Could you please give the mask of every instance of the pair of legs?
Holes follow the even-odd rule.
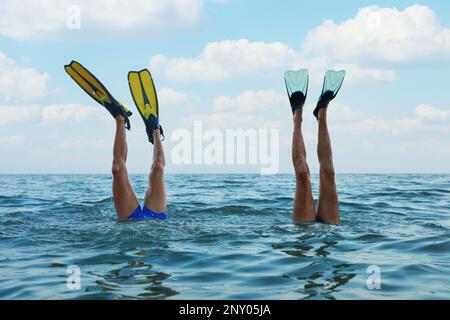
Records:
[[[327,109],[323,108],[319,110],[318,121],[318,145],[317,149],[320,166],[320,176],[319,195],[316,213],[311,187],[310,173],[306,158],[306,151],[301,128],[302,124],[302,109],[295,110],[294,117],[294,125],[292,151],[292,156],[296,177],[296,187],[293,214],[293,221],[315,221],[318,219],[331,224],[339,224],[339,208],[338,197],[336,187],[331,144],[327,124]]]
[[[130,183],[126,167],[127,153],[126,130],[124,124],[124,120],[121,115],[116,118],[116,130],[113,153],[113,163],[112,167],[113,181],[113,192],[114,202],[118,218],[122,220],[128,218],[140,204],[136,196]],[[161,213],[166,211],[166,193],[164,181],[164,171],[165,159],[159,130],[154,130],[153,133],[154,142],[153,161],[149,177],[149,182],[144,201],[144,206],[156,213]]]
[[[339,207],[336,187],[331,144],[327,124],[327,108],[319,110],[318,121],[318,155],[320,166],[320,179],[318,204],[316,213],[312,194],[309,169],[306,159],[306,150],[301,129],[303,109],[297,109],[294,114],[294,125],[292,155],[296,176],[296,188],[293,215],[294,221],[314,221],[318,219],[333,224],[339,224]],[[114,145],[112,170],[113,176],[113,193],[116,210],[119,219],[127,219],[140,204],[133,190],[129,180],[126,165],[127,153],[126,132],[123,118],[119,115],[116,119],[116,132]],[[166,193],[163,175],[164,171],[165,159],[159,130],[153,130],[154,146],[153,161],[149,178],[149,183],[144,202],[144,206],[156,213],[166,212]]]

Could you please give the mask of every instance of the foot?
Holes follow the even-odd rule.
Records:
[[[302,122],[302,119],[303,109],[296,109],[293,113],[293,118],[295,123],[300,122]]]
[[[303,111],[302,109],[298,109],[294,111],[293,120],[294,132],[296,131],[300,131],[301,133],[301,129],[303,120]]]
[[[284,78],[287,91],[291,107],[293,114],[298,109],[302,109],[305,102],[308,90],[309,78],[309,74],[307,69],[302,69],[297,71],[286,71]]]
[[[164,140],[164,136],[164,132],[161,126],[160,125],[158,129],[146,129],[147,134],[150,143],[154,144],[154,142],[156,138],[161,141]],[[163,139],[161,139],[161,135],[163,138]]]
[[[313,112],[314,116],[318,119],[318,117],[320,110],[325,109],[328,107],[329,103],[333,98],[334,93],[332,91],[328,91],[323,94],[320,97],[316,107]]]
[[[306,99],[306,97],[303,92],[295,92],[289,97],[292,111],[294,114],[296,110],[302,110],[303,107]]]
[[[320,121],[326,121],[327,117],[327,108],[324,108],[320,109],[317,115],[317,120]]]
[[[125,126],[127,122],[127,118],[126,120],[125,117],[121,115],[118,115],[114,118],[116,122],[116,125],[124,125],[125,123]]]
[[[161,134],[160,130],[153,130],[152,134],[153,138],[154,141],[159,140],[161,140]]]
[[[120,118],[123,124],[124,122],[126,127],[129,131],[130,129],[130,123],[129,118],[132,114],[132,112],[130,111],[124,106],[115,100],[114,101],[107,109],[114,118],[116,121]]]

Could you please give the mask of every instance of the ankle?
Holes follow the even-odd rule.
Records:
[[[294,111],[294,113],[293,118],[295,123],[301,123],[303,119],[302,118],[303,111],[302,109],[298,109]]]
[[[161,136],[160,130],[158,129],[156,129],[152,131],[152,135],[154,140],[160,140]]]
[[[318,117],[317,116],[318,120],[318,121],[325,122],[326,122],[327,118],[327,108],[323,108],[319,110]]]
[[[121,115],[118,115],[115,119],[117,124],[120,124],[118,123],[123,124],[125,122],[125,118]]]

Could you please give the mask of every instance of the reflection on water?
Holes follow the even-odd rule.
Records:
[[[304,236],[296,237],[296,241],[274,244],[271,246],[288,255],[301,258],[307,258],[308,264],[298,272],[299,276],[294,277],[303,283],[303,288],[296,291],[302,294],[304,299],[313,299],[317,298],[334,299],[333,293],[337,292],[351,280],[356,276],[355,270],[351,264],[347,263],[330,263],[323,264],[324,260],[330,253],[330,251],[339,243],[335,241],[324,240],[316,245],[309,245],[308,241],[312,239]]]
[[[290,221],[294,186],[293,176],[287,175],[269,177],[238,175],[198,175],[168,176],[170,221],[116,222],[110,190],[111,177],[105,175],[75,176],[0,176],[0,183],[6,186],[0,192],[0,298],[21,299],[267,299],[330,299],[421,298],[448,299],[450,290],[450,215],[450,175],[337,175],[341,203],[342,225],[334,226],[317,223],[294,223]],[[372,265],[379,266],[382,277],[382,290],[370,290],[366,288],[367,268]],[[81,269],[81,290],[67,290],[67,270],[73,264]],[[145,193],[146,175],[132,176],[134,188],[140,196]],[[314,193],[317,194],[317,176],[313,176]]]

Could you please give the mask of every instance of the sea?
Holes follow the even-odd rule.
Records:
[[[251,299],[322,299],[450,299],[450,174],[337,174],[336,178],[341,212],[341,225],[318,223],[294,223],[291,218],[295,185],[294,176],[289,174],[271,176],[232,174],[169,174],[165,176],[167,186],[169,219],[119,222],[116,217],[111,190],[111,175],[0,175],[0,299]],[[145,194],[148,176],[136,174],[129,177],[140,202]],[[312,175],[313,193],[316,200],[318,191],[318,175]]]

